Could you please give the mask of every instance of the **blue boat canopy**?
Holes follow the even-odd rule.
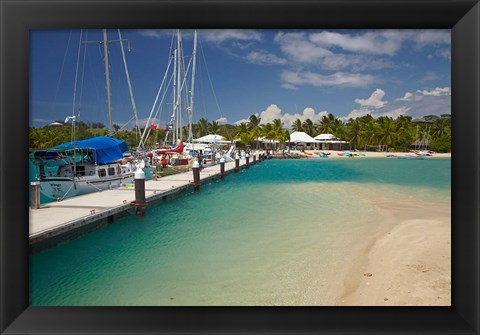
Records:
[[[67,142],[54,147],[54,149],[67,150],[72,150],[75,144],[76,148],[81,149],[92,149],[94,152],[94,159],[97,164],[104,164],[113,162],[119,159],[123,158],[123,153],[128,150],[126,143],[122,140],[121,140],[106,136],[99,136],[88,139],[76,141],[77,142]]]

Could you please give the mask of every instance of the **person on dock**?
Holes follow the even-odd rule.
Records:
[[[168,163],[166,157],[164,156],[166,155],[162,156],[161,163],[162,167],[165,168],[166,168]]]

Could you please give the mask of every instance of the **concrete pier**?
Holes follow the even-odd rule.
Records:
[[[130,204],[135,201],[135,188],[132,185],[88,194],[66,199],[62,201],[41,204],[39,209],[29,208],[29,242],[31,250],[41,250],[67,240],[72,239],[82,234],[95,229],[100,226],[109,224],[124,216],[135,215],[135,209]],[[192,171],[163,177],[156,180],[145,181],[145,200],[147,204],[169,198],[192,187],[193,179]],[[213,165],[200,170],[200,183],[214,179],[221,179],[218,165]],[[235,162],[226,162],[225,167],[225,176],[233,172],[235,168]],[[239,162],[240,168],[245,167],[245,162]]]

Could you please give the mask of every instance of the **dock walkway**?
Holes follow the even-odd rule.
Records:
[[[30,245],[73,231],[87,231],[93,229],[95,225],[107,224],[113,222],[116,218],[128,215],[128,211],[132,212],[131,204],[135,199],[135,192],[134,187],[121,187],[113,189],[97,192],[66,199],[59,202],[53,202],[41,205],[40,209],[30,209],[29,216],[29,239]],[[145,195],[147,204],[192,187],[193,173],[191,171],[183,173],[167,176],[154,180],[145,181]],[[220,164],[202,168],[200,172],[200,181],[204,182],[215,177],[220,177]],[[225,167],[225,174],[232,172],[235,167],[235,162],[226,162]],[[240,168],[245,167],[247,162],[240,160]],[[91,226],[88,230],[85,226]]]

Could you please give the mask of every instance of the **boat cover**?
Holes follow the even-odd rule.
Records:
[[[76,148],[93,149],[94,153],[94,159],[97,164],[104,164],[113,162],[119,159],[123,158],[123,153],[128,150],[126,143],[122,140],[121,140],[106,136],[99,136],[88,139],[76,141]],[[54,149],[58,149],[67,150],[74,148],[74,142],[67,142],[54,147]]]

